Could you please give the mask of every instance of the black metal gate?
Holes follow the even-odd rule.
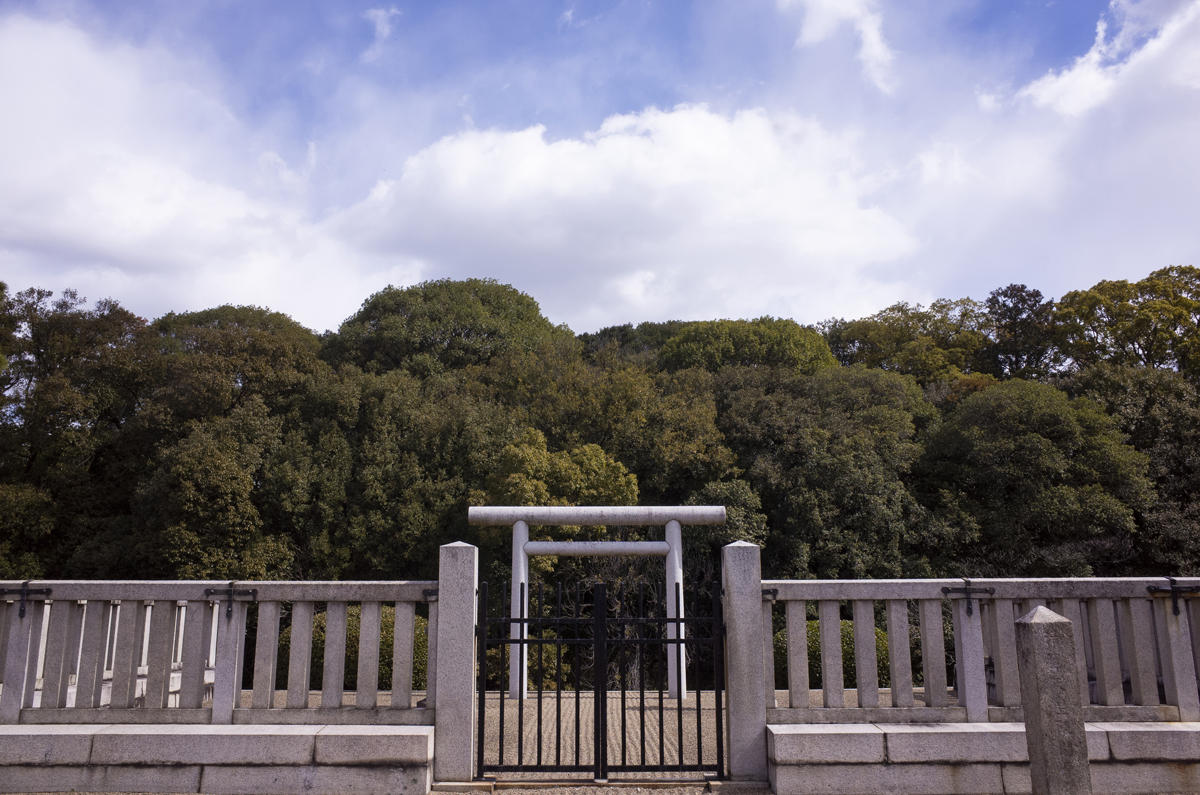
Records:
[[[512,619],[508,586],[498,596],[496,609],[489,613],[488,583],[483,582],[479,592],[478,669],[477,779],[489,773],[589,773],[594,780],[607,781],[611,773],[690,773],[698,777],[725,778],[724,715],[724,637],[719,584],[686,594],[678,587],[674,596],[687,617],[669,619],[662,587],[610,588],[597,582],[589,593],[578,584],[565,595],[561,583],[548,595],[542,584],[529,596],[529,616]],[[513,698],[509,691],[511,666],[519,665],[521,648],[529,649],[525,697]],[[685,698],[671,698],[667,671],[686,671]],[[522,589],[519,604],[527,602]]]

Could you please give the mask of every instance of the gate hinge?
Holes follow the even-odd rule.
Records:
[[[768,589],[763,589],[762,592],[763,600],[773,602],[777,601],[779,590],[776,588],[772,588]]]
[[[1179,599],[1180,594],[1193,594],[1200,593],[1200,587],[1194,586],[1183,586],[1177,585],[1175,577],[1165,577],[1169,583],[1169,587],[1152,586],[1148,586],[1147,591],[1152,594],[1159,593],[1171,593],[1173,615],[1177,616],[1180,615]]]
[[[30,581],[25,581],[19,589],[0,589],[0,595],[20,594],[19,611],[19,617],[24,618],[26,614],[26,609],[27,597],[32,594],[37,594],[49,596],[52,592],[51,588],[30,589],[29,586]]]
[[[426,602],[438,601],[439,589],[423,589],[421,594]]]

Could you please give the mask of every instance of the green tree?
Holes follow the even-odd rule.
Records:
[[[982,305],[968,298],[956,300],[937,300],[927,308],[900,302],[867,318],[850,321],[839,319],[825,321],[820,328],[837,360],[844,365],[862,364],[872,368],[880,368],[914,376],[922,384],[952,380],[964,372],[973,372],[979,369],[979,353],[987,343],[992,321]]]
[[[1126,573],[1147,576],[1169,574],[1192,577],[1200,573],[1200,394],[1195,385],[1173,371],[1102,363],[1064,378],[1061,387],[1070,395],[1087,397],[1103,405],[1133,447],[1148,457],[1148,474],[1156,486],[1155,504],[1138,514],[1138,531],[1135,537],[1137,554]]]
[[[659,365],[671,371],[689,368],[700,368],[714,372],[724,366],[747,366],[788,367],[805,374],[837,365],[820,334],[789,319],[778,319],[764,316],[755,320],[718,320],[687,323],[679,332],[664,343],[659,352]]]
[[[1194,379],[1200,376],[1200,269],[1188,266],[1173,266],[1155,271],[1135,284],[1124,281],[1102,281],[1088,290],[1069,292],[1060,299],[1056,316],[1060,329],[1063,350],[1079,368],[1084,368],[1102,362],[1179,370]]]
[[[483,363],[507,349],[528,350],[544,339],[573,337],[566,327],[556,327],[541,315],[537,302],[530,296],[490,279],[446,280],[424,282],[405,289],[390,286],[368,298],[358,312],[343,323],[338,332],[324,339],[324,357],[333,364],[352,364],[371,372],[384,372],[402,368],[421,375]]]
[[[917,433],[936,418],[936,410],[926,402],[913,378],[859,366],[826,370],[807,378],[732,369],[724,373],[719,424],[761,499],[772,525],[763,566],[771,576],[834,578],[920,576],[929,572],[927,557],[942,542],[905,482],[921,450]]]
[[[980,352],[980,358],[986,361],[990,373],[1004,377],[1039,378],[1048,375],[1059,363],[1060,359],[1055,342],[1056,332],[1053,301],[1043,299],[1041,292],[1021,284],[1010,284],[991,293],[985,303],[992,327],[991,340]]]
[[[1136,511],[1147,508],[1152,498],[1151,484],[1145,477],[1147,458],[1125,443],[1113,420],[1094,401],[1070,398],[1049,385],[1013,379],[969,396],[929,435],[918,474],[923,502],[943,521],[977,535],[977,543],[950,550],[943,569],[962,576],[1086,576],[1103,572],[1129,558]]]

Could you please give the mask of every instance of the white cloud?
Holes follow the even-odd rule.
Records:
[[[1114,0],[1113,8],[1122,23],[1114,37],[1108,38],[1108,25],[1104,20],[1098,21],[1095,41],[1091,49],[1067,68],[1057,72],[1053,71],[1022,89],[1017,96],[1030,99],[1037,106],[1050,108],[1065,116],[1079,116],[1107,102],[1119,83],[1135,80],[1138,70],[1166,67],[1159,75],[1186,87],[1200,88],[1200,53],[1190,39],[1200,15],[1200,4],[1194,3],[1180,10],[1159,8],[1163,3],[1136,3]],[[1142,44],[1141,39],[1148,36],[1149,40]]]
[[[548,141],[541,126],[514,132],[469,131],[445,138],[408,159],[400,179],[378,184],[370,197],[329,222],[338,235],[376,252],[401,250],[457,276],[486,274],[513,281],[540,298],[553,313],[587,326],[630,317],[633,306],[642,318],[737,316],[770,312],[820,319],[834,306],[866,309],[882,296],[882,287],[864,275],[864,268],[909,254],[916,245],[908,230],[869,200],[878,180],[857,162],[853,137],[831,133],[809,119],[754,110],[725,116],[698,105],[609,117],[597,132],[580,139]]]
[[[391,35],[393,18],[398,17],[401,13],[398,9],[392,7],[388,9],[377,8],[370,9],[363,13],[363,18],[372,24],[374,29],[374,40],[371,46],[361,54],[360,60],[365,63],[370,63],[375,61],[381,56],[386,39]]]
[[[607,324],[676,317],[792,316],[802,321],[867,314],[895,301],[973,295],[1018,280],[1054,295],[1108,278],[1134,278],[1163,265],[1200,260],[1200,232],[1192,217],[1200,196],[1200,1],[1173,5],[1119,4],[1088,56],[1013,92],[999,75],[918,64],[904,94],[922,113],[903,115],[891,99],[866,108],[853,129],[816,107],[800,114],[783,104],[721,113],[699,104],[612,115],[589,133],[555,137],[543,129],[464,129],[448,136],[410,121],[439,112],[459,123],[461,85],[438,96],[400,97],[358,76],[346,80],[330,124],[295,142],[252,127],[229,109],[218,76],[171,50],[105,43],[67,24],[0,18],[0,276],[12,286],[75,287],[92,299],[111,296],[146,316],[231,302],[269,305],[319,329],[333,327],[380,287],[428,278],[490,276],[530,292],[553,320],[587,331]],[[802,33],[815,41],[878,11],[852,2],[853,14],[810,2]]]
[[[883,35],[883,19],[874,0],[776,0],[781,11],[800,6],[805,14],[797,46],[810,46],[826,40],[845,24],[852,26],[858,35],[860,43],[858,57],[861,62],[864,76],[882,92],[891,94],[897,82],[891,68],[895,57]]]

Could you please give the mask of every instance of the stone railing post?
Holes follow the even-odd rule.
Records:
[[[245,626],[247,607],[246,602],[233,600],[233,596],[227,595],[213,605],[218,617],[214,674],[214,683],[211,718],[213,724],[227,725],[232,723],[234,710],[241,707]]]
[[[1070,620],[1040,606],[1015,622],[1015,631],[1021,692],[1033,795],[1092,795],[1087,743],[1077,673],[1074,631]]]
[[[981,605],[968,599],[954,599],[953,610],[956,653],[957,687],[960,705],[966,708],[968,722],[988,723],[987,691]]]
[[[727,733],[729,749],[729,773],[732,780],[766,781],[767,777],[766,721],[763,610],[760,551],[758,546],[744,542],[735,542],[724,547],[722,554],[722,574],[726,631],[726,655]]]
[[[441,782],[470,782],[474,772],[475,686],[478,562],[478,548],[465,543],[459,542],[440,547],[438,593],[437,657],[437,698],[435,711],[434,760],[434,780]]]
[[[14,724],[18,722],[21,709],[31,707],[33,696],[45,604],[43,600],[6,603],[0,599],[0,614],[7,613],[7,621],[0,621],[0,628],[6,629],[5,654],[2,659],[3,665],[3,689],[0,695],[0,724]],[[23,606],[25,615],[20,615]]]

